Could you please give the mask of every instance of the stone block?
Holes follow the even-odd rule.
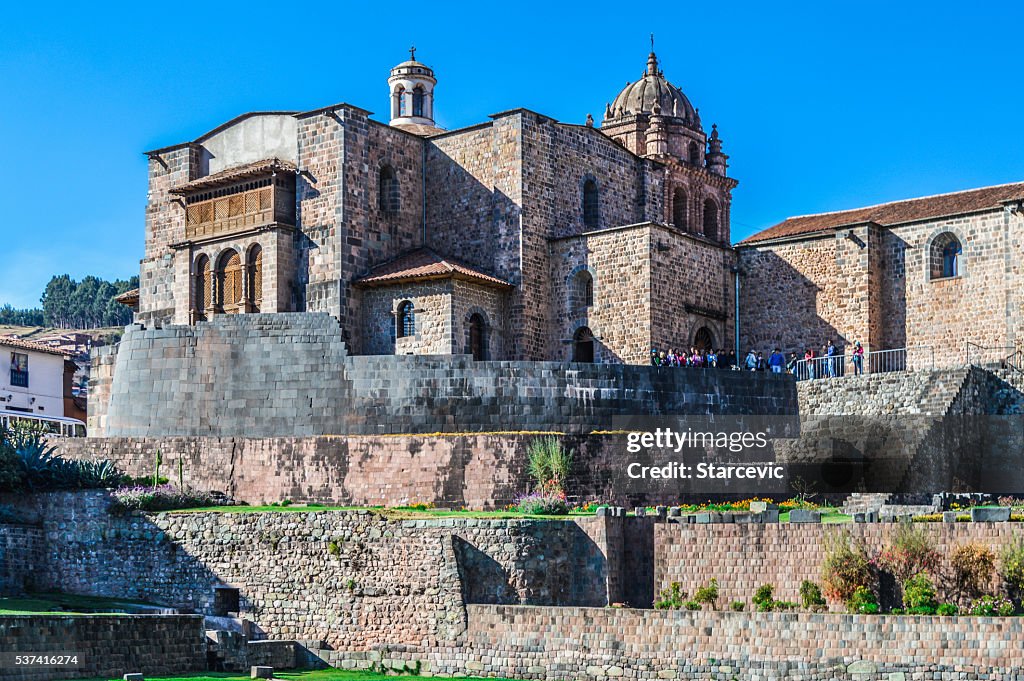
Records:
[[[267,666],[252,666],[250,672],[250,679],[273,679],[273,667]]]
[[[953,511],[946,511],[942,513],[942,522],[955,524],[957,521],[957,512]]]
[[[862,512],[858,512],[853,514],[853,522],[858,523],[862,523],[866,522],[867,514]]]
[[[780,512],[777,510],[767,510],[760,513],[752,514],[751,522],[762,524],[776,524],[780,522]]]
[[[698,513],[691,517],[695,518],[695,523],[700,524],[709,524],[713,522],[712,516],[713,514],[704,512],[706,513]]]
[[[753,513],[760,513],[769,510],[778,510],[778,505],[773,503],[762,501],[752,501],[750,504],[750,511]]]
[[[144,681],[144,675],[141,673],[127,673],[123,675],[123,681]]]
[[[806,524],[821,523],[821,514],[817,511],[805,509],[793,509],[790,513],[790,523],[795,524]]]
[[[998,507],[996,508],[971,508],[971,522],[1007,522],[1010,518],[1010,507]]]

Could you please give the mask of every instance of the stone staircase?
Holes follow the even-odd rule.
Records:
[[[891,495],[888,493],[853,493],[846,498],[842,506],[842,512],[848,515],[852,515],[855,513],[865,513],[871,511],[879,512],[889,499]]]

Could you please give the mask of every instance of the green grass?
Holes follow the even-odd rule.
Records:
[[[398,677],[374,672],[331,669],[323,670],[289,671],[275,671],[274,678],[295,681],[393,681]],[[165,677],[146,677],[146,681],[249,681],[249,674],[229,673],[201,672],[199,673]],[[99,677],[80,681],[109,681],[105,678]],[[465,677],[465,681],[480,681],[479,677]],[[512,681],[507,679],[487,679],[487,681]],[[434,677],[424,676],[414,678],[430,679]],[[115,679],[110,681],[119,681]]]
[[[115,615],[124,613],[112,612],[114,610],[124,610],[127,605],[151,605],[143,602],[129,600],[56,593],[35,593],[21,598],[0,598],[0,615],[52,614],[73,615]]]
[[[821,510],[821,523],[826,524],[848,523],[853,521],[852,516],[844,514],[838,511],[826,510]],[[780,522],[787,523],[791,520],[789,511],[780,513]]]

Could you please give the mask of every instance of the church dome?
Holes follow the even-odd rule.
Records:
[[[657,114],[681,119],[691,127],[700,128],[700,122],[696,111],[682,91],[670,83],[659,68],[655,53],[652,51],[649,55],[646,69],[641,79],[628,84],[618,95],[610,106],[605,118],[616,118],[639,114]]]

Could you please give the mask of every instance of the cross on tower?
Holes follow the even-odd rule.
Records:
[[[415,61],[415,53],[416,49],[414,45],[410,47],[410,56],[412,61]]]

